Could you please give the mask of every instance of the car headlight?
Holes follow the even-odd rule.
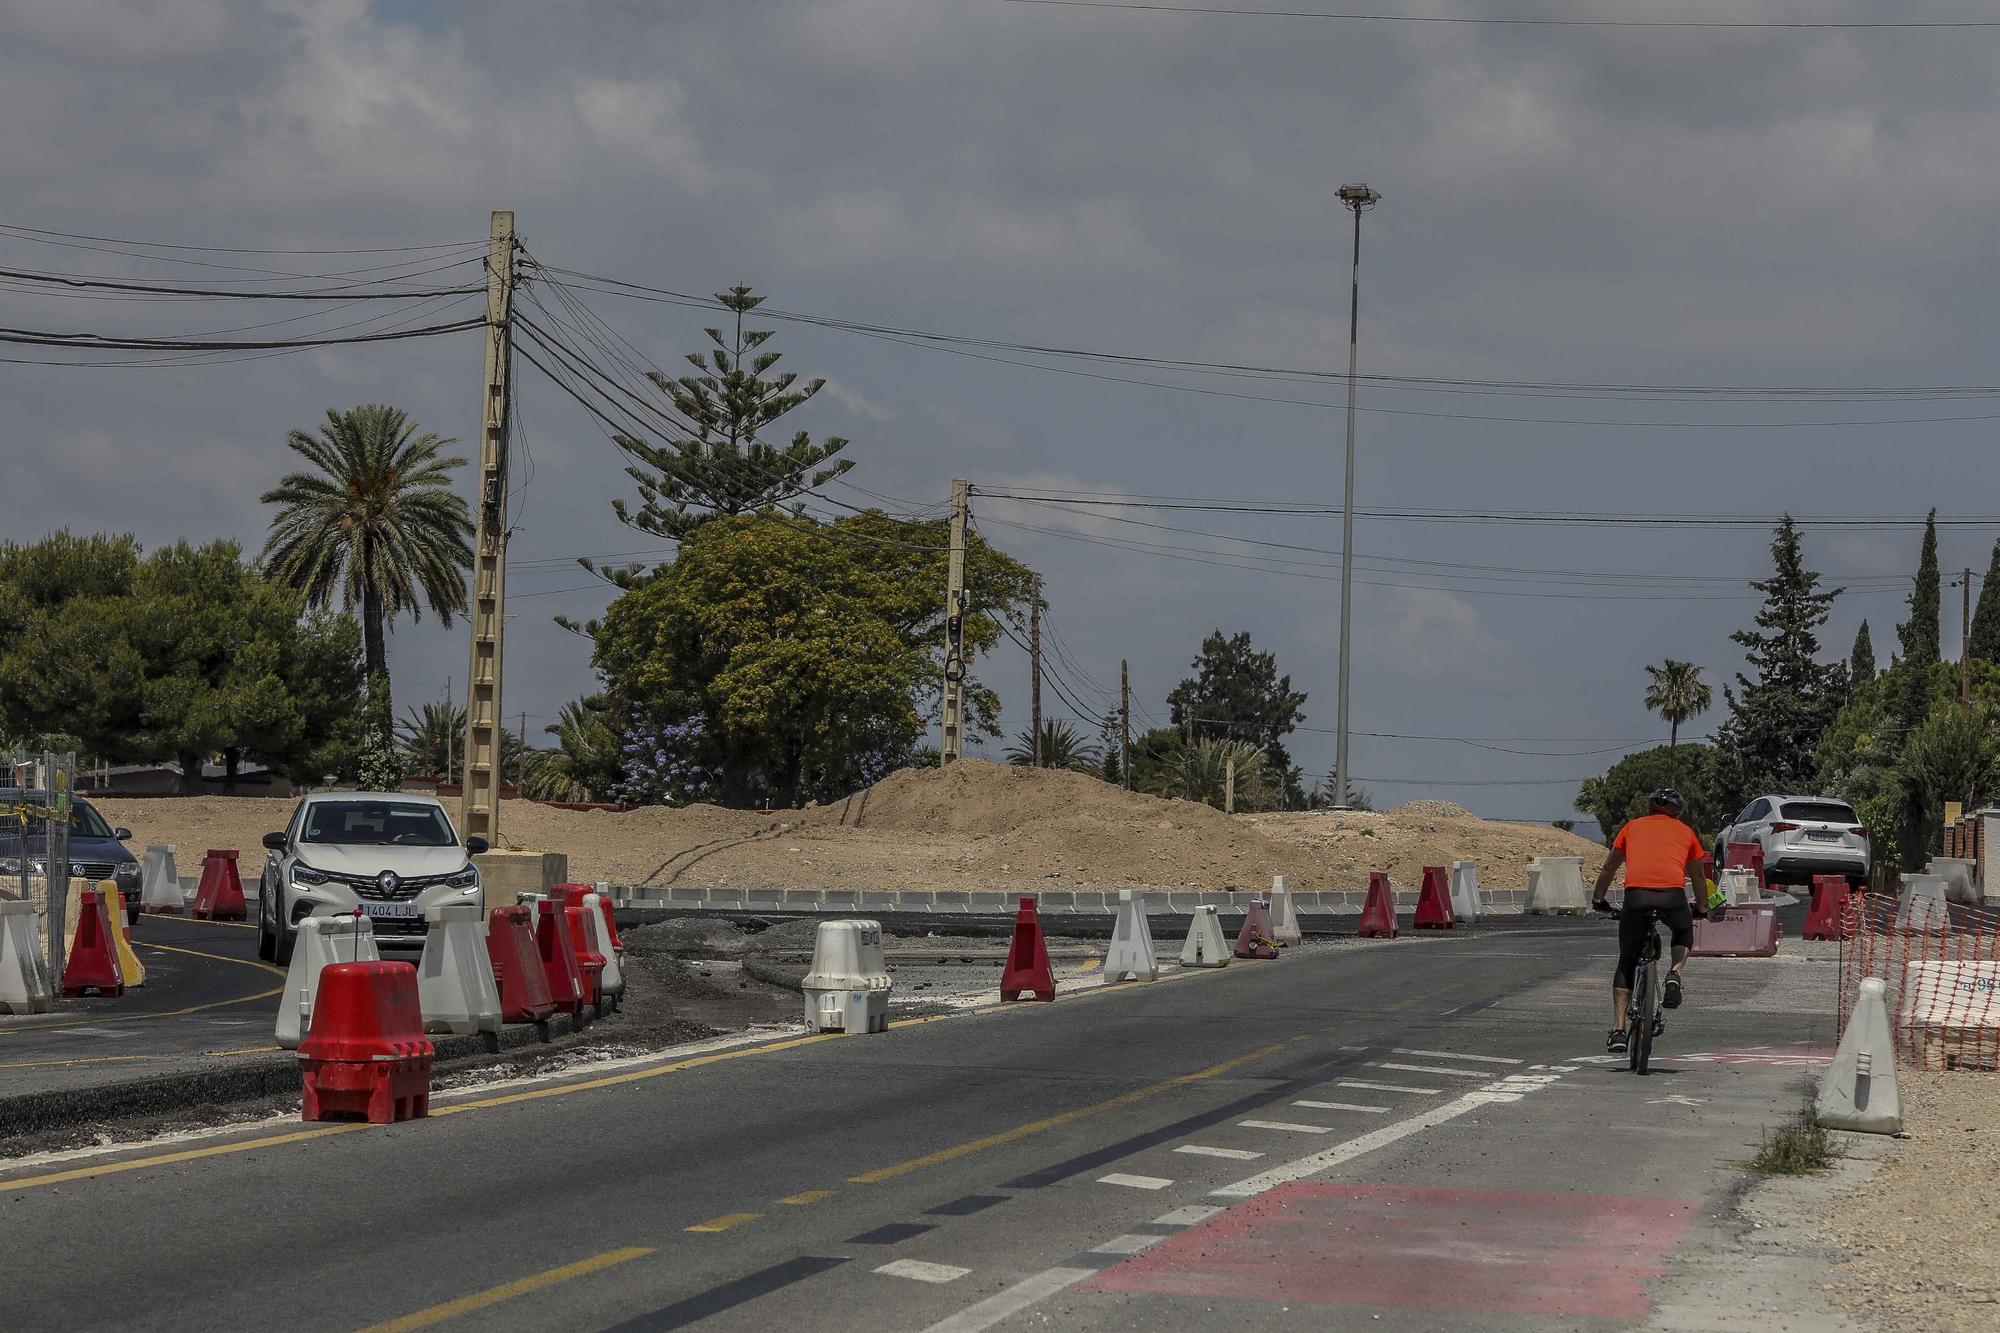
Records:
[[[291,877],[294,884],[319,885],[327,883],[330,878],[327,874],[301,862],[294,862],[291,871]]]
[[[141,873],[141,867],[135,863],[120,863],[115,867],[114,877],[119,880],[139,880]]]
[[[446,879],[445,883],[451,888],[467,889],[475,886],[479,883],[477,870],[469,864],[465,868]]]

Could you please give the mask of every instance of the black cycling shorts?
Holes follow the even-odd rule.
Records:
[[[1659,920],[1669,927],[1673,948],[1691,949],[1693,944],[1693,908],[1685,889],[1627,889],[1619,917],[1619,954],[1613,985],[1620,989],[1631,989],[1634,971],[1647,933],[1646,912],[1657,911]]]

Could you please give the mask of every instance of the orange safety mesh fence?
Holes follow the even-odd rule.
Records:
[[[1840,1022],[1844,1030],[1862,980],[1874,976],[1884,981],[1899,1067],[1925,1069],[2000,1070],[2000,912],[1906,894],[1901,898],[1878,894],[1858,894],[1848,905],[1845,922],[1847,939],[1842,948]]]

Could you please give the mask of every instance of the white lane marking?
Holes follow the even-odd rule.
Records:
[[[1098,1183],[1148,1190],[1159,1190],[1171,1186],[1174,1182],[1170,1179],[1121,1173],[1112,1173],[1098,1179]]]
[[[1189,1205],[1171,1211],[1153,1220],[1155,1225],[1182,1226],[1193,1226],[1225,1211],[1225,1207],[1208,1205]]]
[[[887,1263],[874,1269],[874,1273],[934,1284],[949,1283],[972,1272],[968,1268],[908,1259],[903,1259]]]
[[[1456,1076],[1466,1078],[1491,1078],[1491,1071],[1482,1071],[1392,1062],[1371,1062],[1374,1067],[1402,1072],[1410,1072],[1434,1075]]]
[[[1301,1123],[1273,1121],[1258,1119],[1249,1119],[1238,1123],[1240,1127],[1317,1134],[1331,1133],[1331,1127]]]
[[[1402,1085],[1356,1080],[1338,1080],[1337,1086],[1344,1088],[1423,1095],[1438,1095],[1440,1089],[1422,1088]]]
[[[956,1314],[929,1326],[924,1333],[981,1333],[1017,1313],[1095,1273],[1093,1269],[1055,1267],[1034,1275]]]
[[[1481,1094],[1468,1095],[1410,1118],[1210,1192],[1210,1197],[1233,1199],[1250,1198],[1279,1186],[1307,1178],[1409,1136],[1456,1118],[1507,1094]]]
[[[1091,1249],[1090,1253],[1113,1255],[1130,1255],[1139,1253],[1166,1238],[1162,1236],[1133,1234],[1120,1235]]]
[[[1391,1108],[1378,1106],[1328,1101],[1302,1099],[1290,1103],[1296,1106],[1313,1109],[1338,1110],[1369,1113],[1385,1113]]]
[[[1263,1152],[1199,1145],[1183,1145],[1173,1150],[1178,1153],[1205,1156],[1235,1160],[1253,1160],[1265,1156]]]
[[[1526,1062],[1522,1059],[1481,1055],[1474,1055],[1440,1051],[1403,1048],[1394,1048],[1392,1053],[1401,1055],[1513,1065],[1519,1065]]]

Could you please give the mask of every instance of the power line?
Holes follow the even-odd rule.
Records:
[[[1489,17],[1458,15],[1418,15],[1346,11],[1251,9],[1147,2],[1143,0],[1002,0],[1006,3],[1049,7],[1255,18],[1307,19],[1385,23],[1552,28],[1593,28],[1713,30],[1819,30],[1854,31],[1991,29],[2000,26],[2000,21],[1979,19],[1857,21],[1831,20],[1735,20]]]
[[[217,351],[313,347],[425,337],[483,327],[487,320],[482,317],[449,323],[425,326],[421,328],[333,337],[274,340],[209,341],[165,338],[147,338],[89,333],[65,333],[0,327],[0,343],[69,347],[91,350],[213,350]]]
[[[142,283],[94,276],[85,277],[0,267],[0,277],[65,288],[212,298],[308,301],[331,300],[351,302],[357,300],[412,299],[483,292],[485,286],[463,286],[430,290],[408,289],[362,292],[351,286],[336,289],[309,291],[250,291],[181,287]]]
[[[397,246],[350,248],[265,248],[178,244],[134,240],[29,227],[21,224],[0,224],[0,231],[30,233],[38,236],[76,241],[88,241],[168,250],[206,253],[343,255],[398,253],[455,249],[486,245],[485,240],[459,241]]]

